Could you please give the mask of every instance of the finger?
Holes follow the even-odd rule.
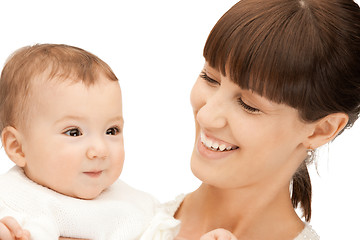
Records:
[[[0,240],[14,240],[15,238],[11,233],[9,229],[1,222],[0,223]]]
[[[224,239],[229,240],[237,240],[236,236],[229,231],[224,229],[220,230],[218,231],[222,231],[223,230],[224,238],[222,239],[226,240]],[[221,238],[218,239],[221,240]]]
[[[214,230],[209,232],[201,237],[200,240],[237,240],[237,238],[229,231],[225,229],[216,229]]]
[[[200,240],[217,240],[218,238],[215,231],[211,231],[207,233],[202,236],[201,236]]]
[[[230,233],[231,235],[230,236],[230,240],[238,240],[236,236]]]
[[[6,226],[10,231],[12,233],[18,238],[21,238],[23,234],[23,231],[21,226],[20,225],[13,217],[8,216],[1,219],[1,222],[6,225]]]
[[[223,230],[225,231],[224,234],[225,235],[227,236],[223,238],[225,239],[230,240],[237,240],[236,236],[229,231],[228,230]]]
[[[23,230],[23,235],[21,239],[22,240],[30,240],[30,232],[27,230]]]

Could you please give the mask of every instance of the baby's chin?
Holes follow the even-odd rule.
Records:
[[[76,191],[76,190],[72,192],[66,192],[68,193],[62,192],[58,192],[61,194],[65,195],[69,197],[81,199],[86,200],[91,200],[96,198],[106,189],[82,189]]]
[[[73,197],[85,200],[91,200],[96,198],[106,189],[103,189],[99,190],[85,191],[81,191],[79,192],[74,196]]]

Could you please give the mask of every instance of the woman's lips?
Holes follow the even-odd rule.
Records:
[[[203,136],[198,138],[197,145],[197,150],[200,155],[205,158],[210,159],[216,160],[217,159],[222,159],[235,152],[239,147],[234,145],[228,144],[224,142],[218,141],[214,141],[210,142],[205,140],[209,140],[210,139]]]
[[[239,147],[233,144],[223,141],[210,137],[208,137],[205,133],[201,131],[200,134],[200,139],[201,143],[205,145],[206,147],[210,149],[210,150],[223,152],[224,151],[229,151],[238,149]]]

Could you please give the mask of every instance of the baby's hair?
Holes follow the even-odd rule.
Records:
[[[345,113],[350,117],[346,127],[351,127],[358,118],[360,110],[360,13],[359,6],[351,0],[241,0],[222,16],[212,30],[205,45],[203,54],[207,62],[242,88],[251,90],[275,102],[286,104],[298,110],[301,119],[306,122],[314,122],[330,114],[340,112]],[[311,219],[311,183],[306,166],[304,162],[293,177],[292,201],[294,208],[301,204],[307,222]]]
[[[61,44],[37,44],[32,46],[27,46],[19,49],[12,54],[6,62],[1,74],[0,83],[0,134],[5,127],[26,122],[26,115],[29,107],[27,102],[31,94],[32,82],[38,79],[42,79],[60,81],[83,82],[86,86],[90,86],[98,80],[101,74],[111,81],[118,81],[116,76],[107,64],[95,55],[77,47]]]

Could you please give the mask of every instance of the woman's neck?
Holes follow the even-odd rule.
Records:
[[[238,238],[253,239],[286,239],[292,239],[303,229],[304,225],[295,212],[291,203],[289,191],[287,186],[271,186],[270,188],[268,183],[263,186],[254,186],[235,189],[220,189],[206,184],[202,184],[199,189],[187,196],[175,216],[182,221],[181,231],[179,236],[188,239],[199,239],[201,235],[216,228],[224,228],[234,233]]]

